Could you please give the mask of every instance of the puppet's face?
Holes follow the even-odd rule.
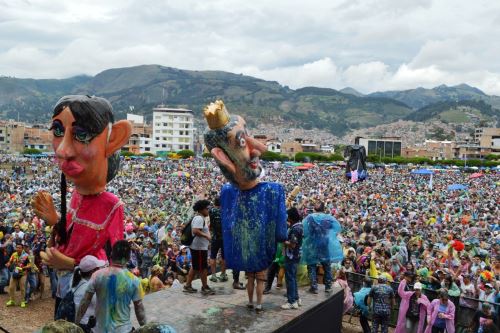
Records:
[[[245,120],[241,117],[238,116],[236,124],[234,126],[228,134],[228,146],[223,149],[230,161],[227,162],[230,164],[225,166],[233,175],[238,187],[241,189],[249,189],[254,187],[258,182],[257,178],[262,174],[262,168],[259,157],[262,153],[266,151],[266,146],[255,139],[250,135],[247,129]]]
[[[92,137],[80,124],[76,123],[69,107],[65,107],[63,111],[53,118],[52,122],[53,142],[53,146],[59,166],[67,178],[73,183],[80,194],[95,194],[104,190],[106,184],[107,166],[106,146],[107,134],[109,129],[105,128],[103,132],[95,137]]]

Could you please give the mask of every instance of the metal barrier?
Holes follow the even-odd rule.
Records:
[[[460,297],[450,297],[448,298],[454,303],[456,308],[455,317],[455,325],[457,333],[465,332],[471,323],[476,310],[471,308],[460,305]],[[347,280],[350,288],[353,293],[358,291],[362,288],[365,275],[349,272],[347,272]],[[390,326],[395,327],[397,323],[400,302],[401,300],[397,292],[399,286],[399,282],[392,282],[391,286],[395,293],[396,297],[396,305],[392,310],[391,315]],[[428,289],[424,289],[423,292],[428,298],[431,301],[437,298],[437,291]],[[478,303],[488,303],[498,308],[500,307],[500,303],[493,303],[472,298],[462,297],[464,299],[474,301]]]

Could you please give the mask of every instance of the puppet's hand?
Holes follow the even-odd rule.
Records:
[[[44,263],[53,268],[64,270],[73,270],[75,263],[74,259],[63,254],[55,248],[47,248],[45,252],[39,252],[43,262]]]
[[[48,192],[44,191],[40,191],[32,198],[31,203],[33,208],[36,215],[47,223],[47,224],[52,226],[56,224],[59,219],[59,217],[55,208],[52,197]]]

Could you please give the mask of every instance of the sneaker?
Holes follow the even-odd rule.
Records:
[[[208,279],[212,282],[219,282],[219,280],[216,275],[211,275],[210,279]]]
[[[325,287],[325,293],[329,293],[332,292],[332,288],[331,287],[327,287],[326,289]]]
[[[196,293],[197,291],[197,289],[195,289],[191,286],[185,286],[184,285],[183,292],[192,293]]]
[[[299,298],[296,303],[297,303],[297,304],[299,307],[302,306],[302,302],[300,298]]]
[[[254,309],[254,307],[253,303],[249,303],[245,306],[249,309]]]
[[[243,284],[238,282],[234,282],[233,285],[233,289],[241,290],[245,290],[246,288]]]
[[[259,313],[263,311],[263,308],[261,304],[259,304],[255,306],[255,310],[258,314]]]
[[[228,279],[227,274],[221,274],[219,278],[219,279],[221,282],[225,282],[229,280]]]
[[[208,286],[204,287],[202,287],[201,292],[204,295],[215,295],[215,290],[214,290]]]
[[[15,304],[16,303],[12,300],[10,300],[6,302],[6,306],[9,307],[10,306],[14,306]]]
[[[263,294],[269,294],[270,293],[270,289],[266,288],[265,288],[263,292]]]
[[[313,294],[318,294],[318,290],[313,288],[310,288],[308,291]]]
[[[27,307],[27,303],[25,302],[21,302],[20,307],[22,308],[26,308]]]
[[[298,309],[299,306],[298,306],[297,302],[294,302],[293,304],[286,302],[288,303],[283,304],[281,307],[281,309],[285,310]]]

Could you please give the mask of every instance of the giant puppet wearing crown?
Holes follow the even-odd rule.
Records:
[[[117,174],[119,163],[119,150],[129,139],[132,128],[130,123],[125,120],[114,122],[111,104],[105,99],[92,96],[72,95],[61,98],[55,106],[52,119],[53,146],[57,162],[61,170],[61,204],[60,215],[56,211],[51,194],[44,192],[37,193],[32,202],[35,213],[53,228],[52,238],[46,251],[41,253],[43,261],[50,266],[57,269],[58,279],[57,298],[63,298],[69,289],[73,269],[85,255],[90,255],[106,260],[105,245],[111,246],[118,240],[123,239],[124,218],[123,203],[113,194],[105,191],[106,185]],[[68,208],[66,202],[67,179],[75,186]]]
[[[274,259],[277,242],[285,241],[287,236],[285,194],[283,186],[277,183],[258,181],[263,169],[258,158],[266,150],[265,146],[250,135],[244,119],[240,116],[230,115],[223,102],[219,100],[205,107],[204,114],[209,128],[204,136],[206,146],[215,159],[223,174],[229,182],[222,187],[221,194],[221,212],[223,232],[224,254],[227,267],[247,272],[248,280],[249,301],[252,303],[254,281],[257,280],[257,306],[261,305],[262,291],[266,277],[264,272]]]

